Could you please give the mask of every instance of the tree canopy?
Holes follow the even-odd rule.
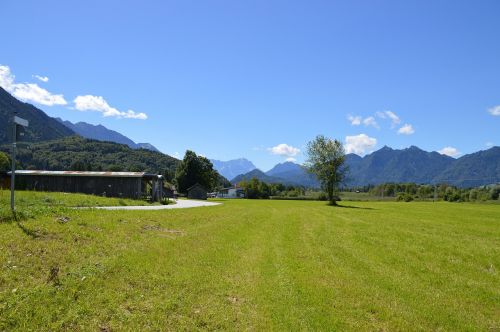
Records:
[[[330,204],[336,205],[338,190],[339,186],[345,179],[348,168],[345,164],[345,151],[341,142],[337,140],[333,140],[319,134],[314,140],[309,142],[307,146],[307,153],[308,157],[305,166],[308,171],[316,175],[321,184],[322,188],[326,193]]]
[[[72,136],[61,139],[38,143],[18,145],[17,156],[21,169],[58,170],[101,171],[138,171],[165,175],[167,181],[171,181],[177,165],[179,161],[172,157],[161,153],[143,149],[132,149],[126,145],[110,142],[105,142],[83,138],[78,136]],[[7,145],[2,145],[0,149],[6,152],[11,148]]]
[[[179,192],[185,193],[187,189],[197,183],[201,185],[210,191],[216,188],[221,180],[221,176],[213,169],[213,166],[209,159],[202,156],[198,156],[195,152],[188,150],[183,159],[177,168],[175,178]]]

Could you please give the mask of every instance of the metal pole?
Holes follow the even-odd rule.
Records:
[[[16,129],[17,125],[13,120],[13,130],[12,145],[11,166],[11,208],[12,212],[15,212],[15,205],[14,201],[15,197],[14,195],[15,189],[15,170],[16,150]]]
[[[162,203],[163,199],[163,178],[160,174],[158,177],[159,183],[159,202]]]

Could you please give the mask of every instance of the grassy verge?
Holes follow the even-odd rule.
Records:
[[[47,192],[23,191],[16,191],[15,201],[18,214],[18,218],[22,219],[38,217],[44,215],[50,215],[58,212],[62,213],[71,208],[76,207],[115,206],[150,205],[147,201],[116,198],[110,198],[91,195]],[[0,190],[0,222],[12,221],[12,214],[10,208],[10,190]]]
[[[18,223],[0,223],[0,330],[284,330],[349,330],[353,331],[402,330],[485,331],[499,329],[500,320],[500,206],[483,204],[364,202],[340,202],[344,207],[329,207],[324,202],[227,200],[220,206],[182,210],[134,211],[67,210],[64,223],[57,211]]]

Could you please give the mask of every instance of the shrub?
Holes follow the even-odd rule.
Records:
[[[494,187],[496,188],[492,188],[490,194],[490,198],[493,200],[498,200],[500,195],[500,187]]]
[[[5,153],[1,152],[0,153],[0,171],[6,171],[10,169],[10,160],[8,156]]]
[[[322,192],[318,195],[318,200],[323,201],[327,201],[328,199],[328,197],[326,193]]]
[[[397,197],[397,201],[399,201],[410,202],[414,200],[413,196],[411,194],[405,193],[399,193]]]

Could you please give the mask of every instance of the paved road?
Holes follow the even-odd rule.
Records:
[[[99,207],[95,207],[96,209],[113,210],[155,210],[172,209],[191,208],[198,207],[213,206],[220,205],[221,203],[193,200],[177,200],[177,204],[165,205],[140,206],[121,206]]]

